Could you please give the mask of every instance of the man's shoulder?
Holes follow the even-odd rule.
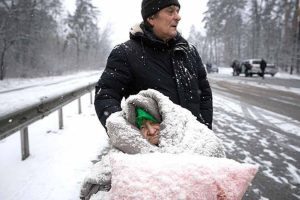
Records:
[[[197,51],[196,46],[196,45],[190,42],[186,41],[186,44],[191,51]]]
[[[198,55],[198,51],[195,45],[187,41],[184,43],[182,44],[186,47],[184,48],[187,49],[186,53],[196,56]]]
[[[140,56],[143,51],[142,49],[143,47],[141,43],[142,42],[137,41],[133,39],[129,39],[131,40],[127,40],[126,42],[122,43],[122,45],[124,49],[127,54],[127,55],[135,57],[138,56]]]
[[[126,47],[137,48],[141,48],[141,43],[133,39],[130,39],[125,42],[121,44],[124,45]]]
[[[134,49],[141,48],[141,44],[134,40],[130,39],[126,41],[115,46],[114,48],[115,50],[119,50],[122,49],[122,51],[129,52],[133,51]]]

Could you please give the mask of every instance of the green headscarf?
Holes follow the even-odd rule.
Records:
[[[141,126],[144,120],[149,120],[155,123],[158,123],[158,120],[149,113],[147,112],[143,109],[139,107],[137,107],[136,110],[136,126],[140,129]]]

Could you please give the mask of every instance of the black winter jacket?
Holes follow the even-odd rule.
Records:
[[[108,58],[106,67],[99,80],[96,86],[95,107],[98,117],[104,127],[107,119],[111,113],[121,110],[120,103],[123,97],[127,98],[129,95],[136,94],[140,91],[150,88],[154,89],[169,97],[171,101],[191,111],[197,118],[200,122],[206,124],[210,129],[212,125],[212,116],[213,112],[212,105],[212,95],[210,86],[208,82],[206,72],[204,68],[200,57],[195,47],[189,45],[187,41],[178,34],[175,38],[165,43],[157,38],[155,36],[149,28],[142,24],[132,29],[130,35],[130,40],[115,47],[112,51]]]

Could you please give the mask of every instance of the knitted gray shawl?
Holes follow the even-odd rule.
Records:
[[[112,114],[108,119],[106,125],[112,146],[122,151],[122,152],[131,154],[156,152],[169,153],[179,153],[188,152],[206,156],[219,157],[224,157],[225,155],[222,143],[213,132],[204,125],[197,121],[196,117],[189,111],[173,103],[165,96],[159,92],[149,88],[148,90],[142,91],[135,95],[130,96],[125,102],[122,107],[122,111]],[[143,108],[161,122],[160,139],[158,146],[151,145],[141,134],[139,129],[135,126],[135,120],[136,116],[135,111],[135,107],[142,107]]]

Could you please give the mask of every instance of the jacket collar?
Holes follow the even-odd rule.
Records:
[[[167,42],[165,42],[154,35],[154,34],[151,28],[146,25],[142,22],[143,23],[137,24],[131,28],[130,33],[130,39],[137,40],[142,42],[149,46],[160,49],[164,49],[173,48],[178,45],[180,44],[180,47],[182,44],[187,45],[188,45],[187,41],[183,38],[179,32],[177,32],[177,35],[173,38]]]

